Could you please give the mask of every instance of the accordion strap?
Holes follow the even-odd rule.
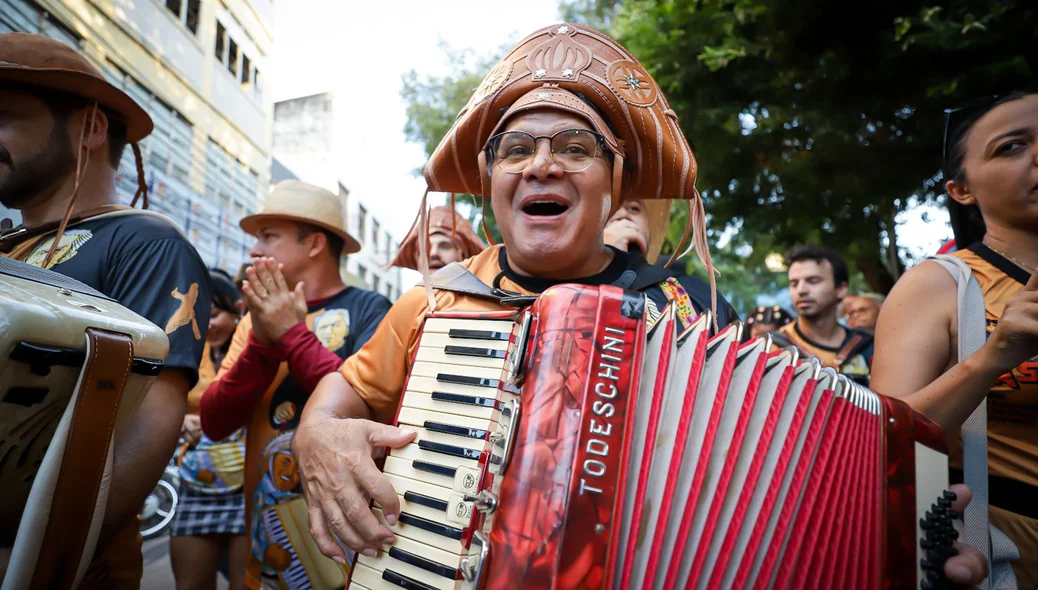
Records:
[[[133,359],[133,344],[131,338],[125,335],[90,328],[86,330],[87,356],[72,402],[71,419],[63,449],[47,522],[29,587],[62,589],[75,587],[87,569],[96,545],[108,495],[107,479],[110,475],[115,421]]]
[[[996,529],[992,533],[988,517],[988,463],[987,436],[988,432],[987,401],[985,397],[962,426],[964,481],[971,489],[973,497],[963,516],[965,542],[986,556],[990,565],[990,575],[981,588],[1016,588],[1016,582],[1008,562],[1019,558],[1019,551],[1006,536]],[[959,363],[982,346],[987,337],[984,299],[980,287],[969,266],[960,258],[948,254],[929,258],[939,264],[953,276],[957,282],[958,358]]]

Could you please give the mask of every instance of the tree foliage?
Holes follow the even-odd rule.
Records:
[[[755,268],[769,254],[799,243],[823,243],[839,250],[860,270],[873,290],[887,291],[906,263],[896,248],[895,216],[906,207],[910,196],[933,202],[943,192],[939,166],[943,128],[943,108],[983,94],[1032,84],[1038,65],[1033,35],[1038,9],[1031,0],[869,1],[852,4],[822,0],[628,0],[624,2],[576,0],[566,3],[562,13],[593,23],[602,23],[652,71],[678,115],[701,165],[700,182],[715,239],[724,232],[731,240],[731,251],[746,254],[745,268]],[[684,213],[678,210],[669,236],[675,240],[683,230]]]

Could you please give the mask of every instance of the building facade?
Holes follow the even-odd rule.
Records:
[[[335,136],[334,97],[330,92],[277,102],[274,106],[274,135],[273,142],[274,164],[273,183],[291,177],[322,187],[339,195],[344,202],[347,231],[361,242],[363,250],[349,256],[343,261],[342,274],[347,283],[377,291],[394,302],[402,292],[400,268],[385,268],[395,255],[399,244],[370,212],[371,207],[364,205],[371,196],[351,194],[340,179],[339,172],[341,159]]]
[[[16,31],[47,34],[81,50],[111,82],[124,90],[150,113],[156,129],[141,145],[152,209],[165,214],[184,229],[206,263],[234,273],[246,258],[250,238],[237,227],[239,219],[261,207],[269,183],[273,114],[268,78],[273,37],[273,0],[0,0],[0,33]],[[126,205],[134,194],[136,173],[131,150],[125,150],[116,185]],[[0,211],[0,218],[11,213]]]

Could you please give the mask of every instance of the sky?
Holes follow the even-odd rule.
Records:
[[[400,241],[413,222],[426,182],[411,173],[426,162],[422,145],[406,142],[403,130],[406,120],[405,107],[400,97],[403,75],[412,68],[423,74],[442,75],[449,68],[440,43],[444,42],[456,49],[470,48],[482,55],[498,53],[503,44],[558,21],[557,0],[527,0],[509,10],[506,19],[493,3],[474,0],[367,2],[332,0],[280,0],[275,7],[272,89],[276,101],[330,91],[335,95],[336,138],[342,161],[340,180],[353,196],[363,200],[371,213]],[[431,195],[433,205],[444,202],[444,195]]]

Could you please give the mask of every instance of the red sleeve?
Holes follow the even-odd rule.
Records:
[[[343,359],[323,346],[315,334],[309,331],[304,323],[299,323],[283,335],[277,344],[286,356],[289,366],[290,373],[306,392],[311,393],[316,389],[318,383],[325,375],[336,372],[343,363]]]
[[[285,359],[280,346],[266,346],[256,341],[250,333],[248,339],[248,343],[229,369],[217,380],[210,384],[202,396],[200,404],[200,414],[203,432],[214,441],[222,440],[247,424],[252,414],[255,405],[262,397],[275,378],[280,365]]]

